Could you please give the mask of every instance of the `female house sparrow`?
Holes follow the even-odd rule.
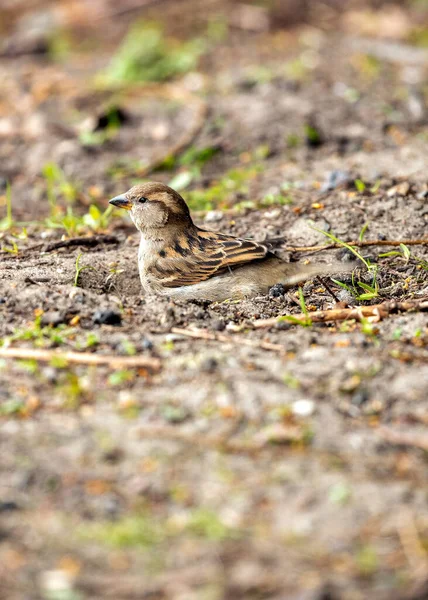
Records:
[[[141,235],[138,257],[139,272],[142,285],[145,291],[165,295],[178,299],[193,299],[219,301],[231,298],[237,299],[268,293],[269,288],[278,283],[289,286],[306,279],[312,275],[337,272],[339,268],[329,265],[302,265],[298,263],[286,263],[269,251],[265,245],[252,241],[201,229],[193,223],[188,207],[180,194],[162,183],[150,182],[133,187],[125,193],[110,200],[110,204],[130,211],[130,216]]]

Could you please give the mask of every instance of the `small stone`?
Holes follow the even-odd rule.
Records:
[[[284,284],[278,283],[274,285],[269,289],[269,297],[272,298],[277,298],[283,296],[285,293],[285,289],[283,285]]]
[[[309,417],[314,413],[315,409],[315,401],[308,399],[301,399],[292,403],[292,406],[291,406],[293,414],[300,417]]]
[[[353,295],[349,291],[344,289],[340,289],[340,290],[336,292],[336,294],[340,302],[342,302],[347,305],[352,305],[355,301],[355,299]]]
[[[225,322],[221,320],[217,320],[212,323],[212,329],[216,331],[224,331],[224,330],[226,327]]]
[[[392,187],[387,191],[387,196],[389,197],[400,196],[407,196],[410,190],[410,184],[407,182],[403,182],[401,183],[396,185]]]
[[[145,350],[151,350],[153,349],[153,345],[152,341],[146,338],[144,338],[141,343],[142,349]]]
[[[20,508],[16,502],[12,501],[1,501],[0,504],[0,513],[5,512],[9,512],[16,511]]]
[[[62,314],[58,311],[49,311],[45,313],[44,313],[41,319],[41,325],[43,326],[47,326],[51,325],[51,326],[55,327],[63,323],[64,323],[64,315]]]
[[[4,297],[0,297],[0,305],[3,304],[7,303],[6,302],[6,298]]]
[[[162,416],[169,422],[175,424],[181,423],[186,420],[190,416],[188,411],[185,407],[176,405],[169,404],[161,408]]]
[[[112,310],[106,309],[108,310],[99,310],[95,312],[93,319],[93,324],[120,325],[122,320],[121,314],[117,312]]]
[[[274,220],[279,218],[281,214],[281,210],[278,208],[276,208],[265,212],[263,216],[268,219]]]
[[[340,260],[345,263],[351,262],[356,260],[356,256],[355,255],[352,251],[347,248],[343,248],[338,251],[337,255]]]
[[[47,382],[52,383],[56,383],[58,379],[58,375],[57,371],[54,367],[48,366],[43,369],[42,372],[43,375],[47,381]]]
[[[208,211],[205,217],[204,221],[208,223],[218,222],[221,221],[224,215],[222,211]]]
[[[209,357],[202,362],[201,366],[201,370],[208,373],[214,373],[218,366],[218,362],[215,358],[211,357]]]
[[[340,170],[335,170],[328,173],[326,179],[321,188],[320,191],[322,193],[333,190],[341,186],[348,184],[351,180],[351,176],[349,172]]]
[[[59,570],[54,570],[44,571],[41,575],[41,588],[51,597],[59,597],[61,593],[61,597],[71,596],[73,577],[67,571],[58,569]]]
[[[369,400],[369,393],[367,389],[359,389],[352,395],[352,399],[351,400],[352,404],[356,406],[360,406]]]

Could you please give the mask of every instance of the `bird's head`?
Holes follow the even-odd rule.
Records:
[[[183,198],[173,189],[161,183],[155,182],[150,182],[137,185],[131,188],[125,193],[115,197],[108,202],[114,206],[128,210],[133,221],[138,230],[146,234],[167,227],[175,228],[186,227],[192,224],[189,210]]]

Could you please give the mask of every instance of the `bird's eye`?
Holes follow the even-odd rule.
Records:
[[[143,203],[147,202],[147,198],[145,197],[140,197],[138,200],[139,203]]]

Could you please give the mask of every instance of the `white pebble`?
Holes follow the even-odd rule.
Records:
[[[301,399],[292,403],[292,411],[294,415],[301,417],[306,417],[310,416],[314,413],[315,409],[315,403],[313,400],[305,399]]]

